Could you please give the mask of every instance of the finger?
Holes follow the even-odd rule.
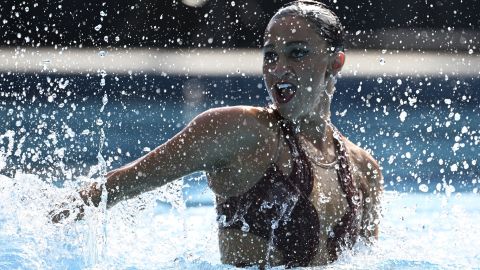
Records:
[[[52,215],[51,219],[53,223],[58,223],[63,220],[69,217],[70,215],[70,211],[68,210],[64,210],[59,213],[55,214]],[[51,211],[50,213],[54,212],[55,211]]]

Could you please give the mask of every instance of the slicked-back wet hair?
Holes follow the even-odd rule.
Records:
[[[344,51],[344,29],[337,15],[321,2],[309,0],[298,0],[286,4],[276,12],[273,18],[287,16],[289,15],[302,17],[314,25],[318,34],[322,37],[326,39],[329,45],[331,52],[335,52]]]

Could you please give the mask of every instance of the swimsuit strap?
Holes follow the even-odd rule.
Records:
[[[294,186],[298,189],[297,192],[302,195],[308,198],[313,190],[313,176],[312,167],[310,162],[307,156],[301,147],[298,137],[296,134],[295,129],[294,123],[280,117],[279,124],[283,132],[284,136],[283,136],[288,146],[291,153],[293,159],[292,174],[288,178]]]
[[[261,237],[268,241],[283,254],[283,262],[287,268],[304,266],[308,266],[318,252],[321,230],[320,218],[316,209],[310,200],[314,180],[312,167],[307,156],[301,147],[295,128],[294,123],[283,118],[277,111],[273,110],[279,125],[279,134],[282,133],[292,155],[292,172],[288,175],[284,175],[274,161],[266,171],[263,178],[244,194],[227,198],[223,203],[217,204],[217,212],[223,221],[219,223],[220,228],[242,229]],[[334,137],[336,150],[338,155],[337,168],[337,174],[339,183],[346,196],[349,207],[339,223],[333,229],[327,240],[327,249],[329,260],[333,261],[337,258],[342,246],[352,246],[358,234],[358,225],[357,220],[360,204],[360,198],[351,173],[345,146],[340,133],[334,129]],[[290,208],[288,215],[281,214],[284,207]],[[272,204],[265,204],[269,202],[277,202]],[[277,227],[273,229],[274,221]],[[294,203],[291,201],[295,197]]]
[[[351,248],[355,243],[358,237],[360,224],[359,215],[359,209],[361,204],[359,191],[353,178],[343,136],[333,125],[329,125],[333,128],[333,137],[338,160],[336,168],[338,180],[342,190],[346,196],[348,207],[340,222],[334,227],[327,240],[327,247],[329,254],[329,259],[334,262],[340,253],[342,248]],[[294,185],[305,200],[309,202],[309,197],[313,188],[313,174],[309,160],[305,153],[300,146],[299,140],[295,130],[295,126],[292,122],[281,117],[277,110],[275,111],[281,128],[292,155],[294,161],[292,171],[293,175],[291,175],[286,179]]]
[[[338,163],[337,174],[342,191],[346,194],[347,203],[349,207],[339,223],[334,227],[327,240],[327,245],[331,262],[337,259],[342,247],[351,248],[355,243],[358,237],[360,224],[359,213],[361,202],[360,194],[352,175],[346,150],[343,137],[339,131],[332,125],[334,131],[333,136],[335,141],[335,145],[338,155]]]
[[[318,252],[320,240],[321,228],[318,214],[310,199],[313,188],[314,180],[312,166],[306,154],[301,147],[295,127],[294,123],[281,117],[277,110],[274,111],[284,138],[289,148],[292,158],[292,171],[288,176],[283,178],[287,189],[291,191],[291,196],[297,197],[297,200],[293,207],[290,214],[287,218],[281,217],[283,225],[278,227],[275,231],[275,236],[274,243],[282,251],[286,268],[308,266]]]

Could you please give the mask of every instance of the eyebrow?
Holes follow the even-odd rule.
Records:
[[[294,46],[304,46],[308,45],[308,42],[302,41],[290,41],[285,44],[285,47]],[[263,45],[263,50],[268,49],[272,49],[276,46],[271,43],[264,46]]]

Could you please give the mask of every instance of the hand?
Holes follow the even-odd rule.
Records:
[[[85,204],[81,198],[70,195],[66,199],[65,201],[55,206],[56,209],[49,212],[49,216],[53,223],[58,223],[63,222],[69,220],[78,221],[84,217],[84,210]]]
[[[75,195],[68,195],[64,201],[56,206],[56,210],[50,211],[49,214],[53,223],[59,223],[64,220],[72,219],[72,221],[77,221],[84,218],[85,212],[85,206],[91,206],[98,207],[100,203],[101,197],[101,187],[98,183],[94,183],[82,190]]]

